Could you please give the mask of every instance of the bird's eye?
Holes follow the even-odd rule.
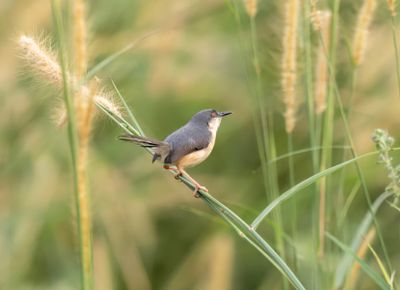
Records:
[[[211,112],[211,117],[214,118],[218,116],[216,115],[218,115],[216,111],[215,110]]]

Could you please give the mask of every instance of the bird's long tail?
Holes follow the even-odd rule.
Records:
[[[147,148],[152,148],[154,152],[153,158],[152,162],[153,162],[158,159],[163,158],[164,158],[169,154],[170,150],[170,145],[166,142],[153,139],[146,137],[129,134],[125,134],[120,136],[117,139],[125,141],[132,142],[142,147]]]

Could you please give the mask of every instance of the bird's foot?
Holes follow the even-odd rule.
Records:
[[[176,180],[178,180],[184,175],[182,174],[184,173],[181,172],[177,173],[174,177]]]
[[[195,188],[193,192],[193,197],[198,198],[201,196],[200,192],[198,191],[202,190],[206,192],[208,192],[208,189],[205,187],[199,184],[197,184],[196,183]]]

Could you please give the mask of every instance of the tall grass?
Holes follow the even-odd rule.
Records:
[[[327,6],[323,1],[291,1],[275,3],[282,19],[277,33],[281,43],[278,57],[271,60],[276,66],[280,81],[279,88],[275,87],[285,108],[272,107],[277,103],[270,96],[271,81],[267,76],[265,64],[262,59],[273,55],[263,45],[263,22],[257,20],[266,12],[261,1],[245,1],[234,0],[226,2],[237,24],[244,73],[251,97],[253,125],[266,201],[257,210],[251,223],[209,192],[200,191],[200,198],[211,210],[283,275],[280,289],[360,289],[362,277],[368,276],[374,287],[381,289],[399,289],[393,278],[395,271],[386,244],[384,232],[378,220],[379,209],[388,202],[396,210],[400,196],[399,170],[392,158],[394,139],[382,130],[376,131],[373,138],[378,150],[358,155],[354,144],[350,121],[353,96],[357,94],[357,75],[365,59],[369,32],[377,5],[376,0],[361,1],[359,12],[354,17],[349,61],[342,65],[347,66],[351,83],[350,95],[343,93],[342,84],[337,78],[338,71],[337,62],[342,61],[343,45],[341,18],[341,0],[331,0]],[[88,69],[86,6],[84,0],[75,0],[71,19],[65,17],[60,0],[52,0],[53,19],[58,49],[58,58],[41,42],[27,36],[21,36],[19,42],[25,62],[41,79],[63,93],[72,167],[80,248],[81,288],[87,290],[94,288],[94,283],[91,208],[87,166],[90,152],[90,138],[96,106],[123,130],[131,134],[145,136],[144,131],[114,82],[112,84],[123,110],[105,94],[99,82],[94,76],[144,39],[156,34],[152,31]],[[388,186],[373,198],[361,162],[371,162],[376,156],[388,172]],[[396,1],[387,1],[391,17],[393,44],[395,52],[397,81],[400,95],[400,79],[396,27]],[[350,223],[346,220],[360,190],[363,191],[367,206],[359,219]],[[307,147],[296,151],[305,141],[295,139],[302,132],[301,121],[307,119]],[[193,192],[195,185],[182,175],[179,180]],[[286,136],[287,145],[285,149],[278,147],[281,136]],[[302,209],[299,197],[306,199],[309,210]],[[271,223],[275,241],[267,235]],[[65,25],[71,23],[73,35],[69,35]],[[73,54],[68,54],[68,47],[72,47]],[[305,106],[301,98],[302,94],[306,97]],[[308,222],[312,230],[305,231]],[[270,217],[270,225],[263,222]],[[170,169],[170,174],[176,174],[175,169]],[[229,258],[226,263],[234,263]]]
[[[76,87],[71,86],[77,79],[78,83],[85,73],[87,64],[85,36],[86,32],[84,9],[84,2],[77,0],[74,7],[74,29],[75,43],[74,49],[76,60],[75,65],[76,69],[75,76],[76,80],[72,79],[68,71],[70,65],[67,58],[66,49],[67,45],[61,10],[62,9],[60,1],[52,1],[53,14],[57,37],[59,44],[59,60],[62,68],[63,88],[63,92],[67,110],[68,124],[68,128],[74,176],[77,223],[80,242],[81,270],[81,287],[86,290],[93,289],[93,259],[90,205],[87,178],[88,174],[87,169],[87,163],[90,131],[93,112],[93,91],[84,85]]]

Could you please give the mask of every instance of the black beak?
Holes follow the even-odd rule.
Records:
[[[216,114],[220,117],[223,117],[231,114],[233,113],[228,111],[226,112],[219,112]]]

